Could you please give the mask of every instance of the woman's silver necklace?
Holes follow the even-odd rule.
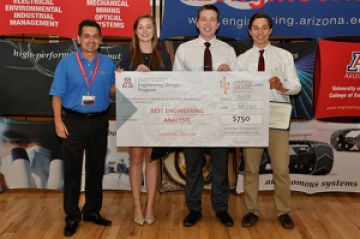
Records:
[[[149,54],[143,53],[144,60],[144,64],[149,67],[150,70],[152,55],[152,53],[147,53]]]
[[[150,53],[147,54],[145,53],[143,54],[145,59],[148,60],[150,59],[152,54]]]

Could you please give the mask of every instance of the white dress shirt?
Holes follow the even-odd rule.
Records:
[[[270,42],[264,49],[265,71],[270,72],[273,77],[278,77],[285,88],[289,90],[285,92],[281,92],[273,88],[270,92],[270,101],[283,102],[289,102],[289,95],[295,95],[299,93],[301,89],[301,85],[296,70],[293,57],[291,53],[284,49],[272,46],[271,47]],[[238,56],[234,67],[234,71],[257,71],[258,69],[259,50],[262,50],[254,46],[244,53]]]
[[[198,38],[181,44],[176,51],[173,69],[173,71],[204,71],[204,53],[205,47],[204,43],[207,42],[199,36]],[[224,42],[219,40],[216,37],[209,41],[211,43],[210,50],[212,57],[212,70],[216,71],[219,66],[223,64],[229,65],[232,70],[236,61],[236,56],[234,48],[228,44]]]

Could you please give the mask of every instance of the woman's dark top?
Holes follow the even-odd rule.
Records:
[[[167,51],[163,50],[161,50],[160,53],[161,56],[165,67],[165,69],[161,68],[160,64],[159,66],[158,64],[158,69],[154,70],[155,69],[149,69],[152,71],[172,71],[172,64],[169,53]],[[133,66],[131,69],[130,66],[131,61],[130,56],[130,55],[131,54],[127,53],[123,55],[120,62],[120,68],[124,69],[126,71],[135,71],[138,66]],[[143,54],[143,58],[144,64],[145,65],[149,67],[151,63],[152,53],[150,54]]]

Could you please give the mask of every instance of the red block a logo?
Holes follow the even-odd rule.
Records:
[[[347,72],[360,72],[360,52],[352,52],[352,59],[350,64],[348,65],[347,66]]]

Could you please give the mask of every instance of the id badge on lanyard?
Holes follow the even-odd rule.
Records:
[[[80,58],[78,51],[76,55],[78,63],[78,64],[83,75],[84,79],[85,82],[88,88],[88,94],[84,96],[82,96],[82,106],[95,106],[95,96],[90,95],[90,87],[93,82],[95,79],[97,73],[100,60],[100,55],[98,54],[97,56],[96,65],[90,81],[89,83],[89,81],[86,74],[82,63],[80,59]]]
[[[89,96],[83,96],[82,99],[82,106],[95,106],[95,96],[87,95]]]

